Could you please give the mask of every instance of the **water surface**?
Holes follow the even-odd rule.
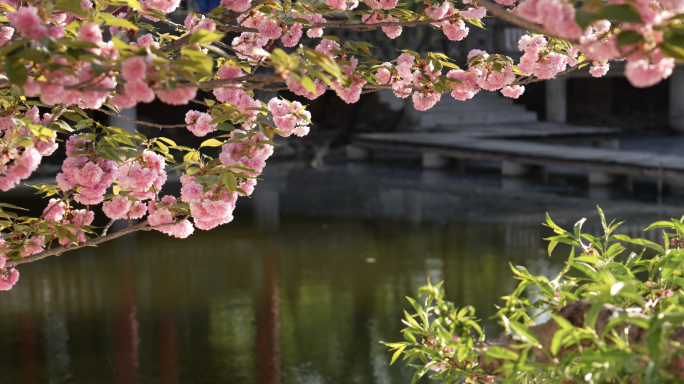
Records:
[[[490,338],[501,330],[489,317],[496,311],[492,305],[516,286],[507,263],[526,265],[532,273],[552,276],[563,266],[563,254],[548,258],[543,238],[551,233],[540,225],[547,210],[561,225],[570,226],[580,217],[591,217],[586,230],[599,231],[594,207],[599,202],[609,216],[630,220],[621,232],[636,236],[650,222],[682,215],[682,206],[675,197],[658,206],[649,188],[626,195],[619,187],[597,194],[579,182],[500,179],[497,175],[426,171],[413,167],[388,167],[384,165],[339,164],[316,169],[278,164],[268,169],[253,198],[240,200],[235,222],[208,232],[198,231],[187,240],[179,240],[157,233],[139,233],[93,248],[71,252],[20,268],[21,280],[11,292],[0,293],[0,375],[2,383],[398,383],[409,383],[412,371],[399,364],[388,366],[390,355],[378,340],[399,341],[402,312],[410,307],[403,297],[414,294],[429,276],[433,282],[444,280],[448,298],[460,305],[474,305]],[[660,235],[647,234],[652,241]]]

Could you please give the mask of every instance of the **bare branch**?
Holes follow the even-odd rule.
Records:
[[[107,234],[108,230],[113,224],[115,220],[113,219],[111,219],[109,223],[106,225],[101,234],[101,236],[105,236]]]

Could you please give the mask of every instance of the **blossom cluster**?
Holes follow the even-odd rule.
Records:
[[[0,190],[7,191],[18,185],[20,181],[28,178],[40,165],[43,156],[49,156],[58,148],[54,138],[46,135],[41,138],[34,136],[29,127],[23,123],[16,123],[16,119],[27,118],[33,125],[47,125],[51,119],[51,114],[44,114],[42,120],[39,116],[38,108],[34,106],[22,115],[10,115],[0,118],[0,147],[2,151],[0,155]],[[19,141],[29,140],[32,145],[25,146]]]
[[[578,50],[574,47],[565,54],[554,51],[552,47],[549,47],[546,38],[540,35],[536,35],[532,37],[528,35],[523,35],[519,41],[518,45],[520,50],[525,52],[521,58],[518,68],[523,75],[528,76],[534,76],[541,79],[550,79],[555,77],[558,73],[564,71],[569,66],[576,66]]]
[[[268,106],[269,111],[272,113],[274,122],[277,128],[281,131],[283,136],[287,137],[293,134],[300,137],[307,135],[309,132],[309,123],[311,116],[310,112],[303,109],[303,105],[297,101],[291,103],[277,98],[274,98],[269,101]],[[301,116],[307,116],[305,118]]]
[[[67,191],[78,188],[79,192],[74,195],[74,200],[82,204],[97,204],[101,203],[107,190],[118,176],[118,170],[117,163],[113,161],[100,156],[88,155],[90,140],[77,140],[76,135],[72,135],[66,143],[66,149],[67,157],[62,166],[62,172],[58,173],[56,177],[57,183],[63,191]]]
[[[94,219],[94,211],[83,209],[75,209],[59,199],[50,199],[48,205],[43,211],[45,220],[62,224],[70,224],[81,227],[92,223]],[[68,230],[78,241],[78,243],[84,243],[86,239],[84,231],[73,228],[68,228]],[[59,244],[64,245],[73,243],[69,238],[65,237],[59,240]],[[40,236],[43,237],[40,249],[32,249],[33,254],[37,253],[43,250],[44,242],[44,236]],[[55,228],[54,224],[49,224],[49,228]],[[27,255],[22,254],[25,258]]]

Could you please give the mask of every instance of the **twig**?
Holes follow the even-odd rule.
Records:
[[[111,219],[109,223],[106,225],[101,234],[101,236],[105,236],[106,235],[109,228],[111,227],[115,220],[113,219]]]
[[[206,104],[207,103],[194,99],[189,100],[194,103],[202,105],[206,107],[210,107]]]
[[[151,123],[146,122],[133,119],[127,117],[119,114],[113,113],[103,109],[95,109],[98,111],[106,114],[112,116],[131,122],[138,124],[143,125],[149,126],[161,129],[168,128],[180,128],[187,127],[187,124],[167,125],[162,125]]]

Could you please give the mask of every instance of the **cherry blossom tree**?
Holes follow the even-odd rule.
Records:
[[[54,184],[35,185],[48,201],[40,217],[21,216],[12,205],[1,203],[0,290],[9,290],[19,279],[18,265],[110,240],[135,231],[155,230],[181,239],[190,236],[196,228],[205,231],[230,222],[238,199],[251,195],[274,147],[273,136],[307,135],[312,117],[301,103],[280,98],[256,100],[254,90],[287,90],[310,100],[332,91],[347,103],[357,103],[362,93],[390,89],[399,98],[411,98],[417,110],[428,110],[446,93],[460,101],[472,98],[481,91],[500,91],[504,96],[518,98],[528,83],[550,79],[591,64],[591,75],[604,76],[611,60],[626,60],[625,76],[636,87],[652,86],[671,75],[676,59],[684,59],[684,29],[681,22],[684,0],[616,0],[576,2],[557,0],[462,0],[425,0],[421,7],[392,0],[333,0],[305,2],[261,0],[222,0],[221,5],[207,14],[189,13],[182,26],[166,17],[179,7],[180,0],[82,0],[32,1],[0,0],[0,57],[2,61],[0,80],[0,190],[8,191],[32,175],[44,156],[49,156],[62,144],[67,155]],[[442,31],[447,39],[457,42],[467,37],[470,28],[482,28],[487,13],[523,28],[529,32],[518,41],[523,54],[518,63],[506,56],[475,49],[468,54],[467,62],[458,64],[442,53],[430,52],[425,57],[405,49],[389,62],[375,61],[372,44],[323,35],[327,30],[344,29],[362,32],[380,29],[392,40],[406,28],[421,26]],[[178,125],[165,126],[134,119],[134,123],[167,129],[187,129],[198,137],[212,136],[195,149],[161,136],[152,137],[99,123],[86,113],[89,109],[124,118],[120,111],[157,99],[169,105],[196,105]],[[161,195],[169,169],[182,169],[180,196]],[[110,223],[103,228],[93,227],[94,207],[99,205]],[[108,233],[114,220],[140,221],[116,232]],[[166,23],[174,33],[159,33],[151,23]],[[213,99],[197,100],[197,90],[213,92]],[[218,158],[207,155],[206,147],[221,147]],[[317,43],[310,46],[299,44],[304,33]],[[227,33],[237,35],[230,42]]]

